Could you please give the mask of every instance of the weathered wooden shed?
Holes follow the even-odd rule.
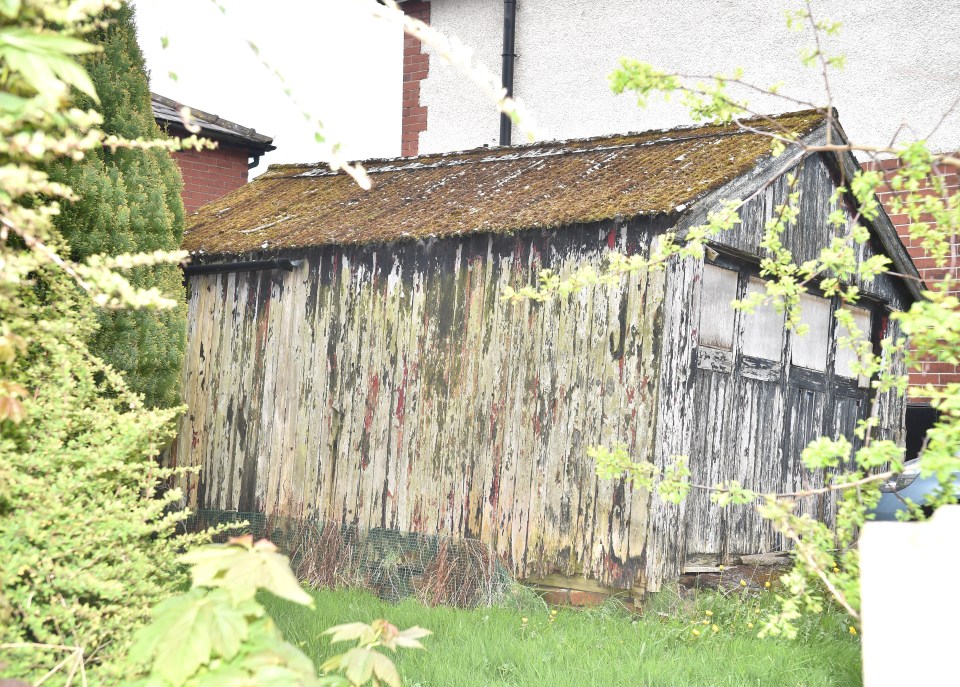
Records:
[[[772,307],[744,316],[729,303],[758,288],[759,243],[765,221],[787,197],[787,173],[799,176],[801,218],[783,239],[798,260],[812,258],[834,235],[826,222],[832,191],[857,165],[847,153],[769,155],[769,138],[731,126],[702,127],[367,162],[374,189],[368,192],[321,165],[275,165],[256,181],[205,207],[191,219],[184,243],[194,260],[189,279],[189,340],[185,376],[187,412],[172,457],[179,464],[203,467],[187,484],[190,505],[482,539],[520,578],[578,574],[612,587],[655,590],[693,561],[781,549],[785,543],[748,507],[718,509],[696,492],[681,506],[668,505],[625,482],[598,480],[587,447],[623,442],[634,457],[664,464],[674,455],[688,454],[696,482],[735,480],[765,491],[790,491],[824,478],[802,472],[798,458],[803,445],[820,434],[850,436],[872,400],[868,380],[854,378],[831,315],[839,303],[810,294],[803,301],[809,336],[793,336]],[[601,287],[541,304],[503,302],[502,288],[529,285],[543,267],[566,273],[583,263],[600,264],[609,250],[645,254],[664,232],[699,224],[721,199],[748,198],[741,225],[715,240],[713,258],[674,260],[664,272],[633,275],[617,287]],[[860,284],[864,296],[854,315],[875,342],[897,330],[888,314],[920,297],[916,282],[885,275]],[[861,258],[884,252],[900,274],[917,275],[887,216],[880,214]],[[826,123],[815,111],[776,117],[810,144],[824,140]],[[901,438],[904,404],[891,393],[879,399],[883,435]],[[801,507],[830,521],[834,502],[813,497]]]

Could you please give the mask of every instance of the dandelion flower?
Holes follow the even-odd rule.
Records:
[[[716,624],[713,624],[711,630],[715,633],[719,632],[719,628],[720,629]]]
[[[693,636],[700,636],[700,631],[697,629],[693,629],[692,632]]]
[[[526,617],[522,617],[521,619],[522,623],[526,624],[528,622],[528,618]]]
[[[833,572],[835,573],[839,573],[840,571],[839,567],[835,566],[833,568]]]
[[[719,571],[721,571],[721,573],[724,569],[724,567],[722,564],[718,566]]]
[[[749,622],[747,624],[747,628],[749,629],[753,629],[754,625],[753,623]]]
[[[765,588],[770,588],[771,584],[769,581],[766,581],[764,585]]]
[[[856,629],[853,625],[849,626],[849,633],[854,636],[856,636],[858,634]]]
[[[709,617],[713,616],[713,614],[712,610],[706,610],[705,613],[705,615]]]
[[[739,583],[741,587],[746,587],[747,585],[746,581],[742,579],[741,579]]]

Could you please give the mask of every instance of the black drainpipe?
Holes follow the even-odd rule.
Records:
[[[225,263],[191,264],[184,265],[182,269],[185,276],[226,273],[233,272],[244,272],[277,269],[291,271],[301,262],[287,259],[246,261]]]
[[[504,20],[502,66],[502,85],[506,90],[507,97],[513,95],[515,52],[516,0],[504,0]],[[512,122],[508,115],[500,113],[500,131],[499,144],[506,146],[511,144],[512,132]]]

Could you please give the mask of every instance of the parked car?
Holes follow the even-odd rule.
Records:
[[[872,512],[876,521],[893,521],[898,520],[897,513],[908,511],[907,499],[923,507],[929,497],[937,490],[939,483],[935,474],[923,478],[920,474],[920,458],[904,462],[904,470],[882,484],[880,488],[882,495],[876,508]],[[960,498],[960,473],[954,473],[953,484],[955,494]]]

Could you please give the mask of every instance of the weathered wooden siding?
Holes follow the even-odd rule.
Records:
[[[800,193],[798,222],[787,229],[782,238],[783,245],[790,251],[798,264],[817,256],[821,248],[828,245],[839,230],[827,224],[826,219],[833,207],[831,201],[834,185],[841,182],[840,173],[835,163],[825,154],[816,154],[794,166],[763,189],[744,205],[740,212],[742,222],[733,229],[718,236],[716,242],[745,255],[756,256],[762,253],[760,246],[767,221],[774,216],[777,207],[787,202],[790,191],[787,174],[796,175],[796,188]],[[901,309],[909,304],[906,290],[897,278],[882,275],[868,281],[858,278],[855,283],[865,293]],[[718,195],[727,198],[745,198],[756,190],[746,182],[737,181]],[[860,261],[883,252],[874,239],[858,248],[858,257]],[[698,223],[704,219],[698,212],[691,218]],[[845,206],[848,216],[851,210],[850,206]]]
[[[629,229],[595,225],[558,234],[529,232],[521,237],[482,237],[371,248],[328,248],[311,251],[293,272],[235,273],[194,277],[190,284],[190,347],[185,382],[189,410],[172,456],[181,464],[203,465],[203,474],[188,481],[189,503],[208,508],[251,510],[378,527],[483,538],[521,576],[581,573],[628,588],[639,570],[647,534],[648,497],[628,484],[598,480],[587,447],[623,441],[635,457],[652,457],[657,417],[666,276],[662,273],[634,276],[620,288],[598,289],[543,305],[503,303],[503,285],[528,285],[543,266],[565,268],[599,260],[611,246],[631,252],[646,250],[651,232],[646,225]]]

